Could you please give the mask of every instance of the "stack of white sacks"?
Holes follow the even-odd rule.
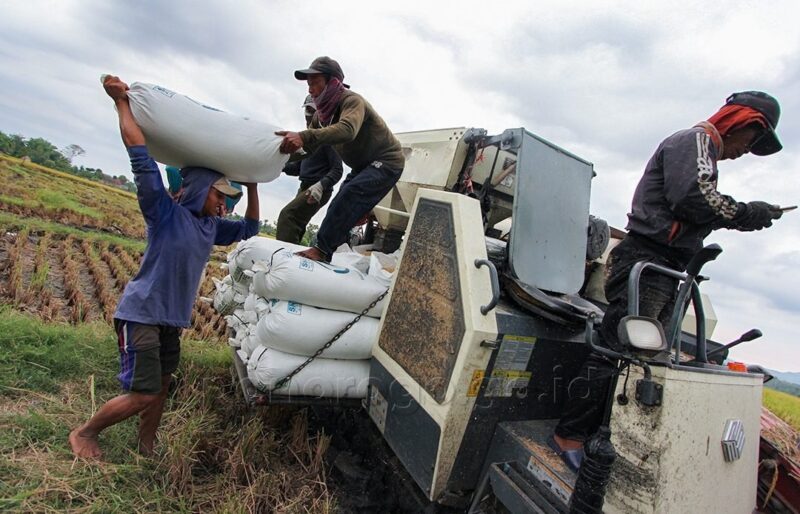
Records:
[[[227,268],[230,274],[222,280],[216,280],[215,308],[224,316],[234,335],[229,341],[246,366],[249,379],[259,390],[270,391],[281,380],[302,364],[349,323],[388,288],[397,260],[397,253],[390,255],[374,252],[363,253],[369,248],[358,247],[355,252],[345,245],[334,253],[331,264],[315,262],[293,254],[305,247],[261,237],[255,237],[240,243],[228,256]],[[346,398],[363,398],[366,394],[372,348],[377,340],[378,326],[386,299],[377,304],[334,343],[283,386],[273,392],[277,394]]]

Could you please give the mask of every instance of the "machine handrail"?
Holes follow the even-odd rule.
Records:
[[[476,259],[474,262],[475,267],[478,268],[484,266],[488,267],[492,292],[492,297],[489,303],[480,307],[481,314],[485,315],[496,306],[500,298],[500,291],[499,280],[497,270],[493,263],[487,259]]]
[[[655,263],[644,261],[636,263],[630,271],[628,285],[628,314],[638,316],[639,314],[639,304],[640,278],[642,273],[647,269],[652,269],[657,272],[667,276],[680,280],[684,280],[688,277],[687,273],[681,272]]]
[[[705,315],[698,283],[706,278],[699,275],[701,269],[708,262],[716,259],[722,251],[721,247],[715,243],[705,247],[692,258],[688,264],[686,272],[682,272],[657,264],[649,262],[637,262],[631,270],[628,281],[628,315],[639,315],[639,295],[641,274],[647,269],[677,279],[681,281],[667,332],[667,337],[670,352],[675,347],[674,363],[678,364],[680,360],[680,327],[683,320],[690,295],[692,300],[696,320],[696,343],[694,361],[701,363],[708,363],[707,354],[705,324]]]

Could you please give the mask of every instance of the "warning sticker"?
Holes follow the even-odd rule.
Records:
[[[505,397],[511,397],[515,389],[521,389],[527,386],[532,376],[532,372],[527,371],[494,370],[487,385],[486,396]]]
[[[504,335],[494,366],[494,370],[525,370],[530,360],[534,345],[536,341],[536,337],[531,337],[508,335]]]
[[[469,397],[476,397],[480,389],[481,384],[485,375],[485,370],[475,370],[473,374],[472,378],[470,382],[466,396]]]
[[[527,387],[532,376],[531,372],[526,370],[530,361],[536,338],[523,336],[505,335],[496,358],[493,369],[486,388],[486,396],[505,397],[510,397],[515,389],[521,389]]]

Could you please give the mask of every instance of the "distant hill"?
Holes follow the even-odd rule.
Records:
[[[800,397],[800,385],[786,381],[776,377],[763,385],[768,388],[769,388],[799,397]]]
[[[115,176],[105,174],[101,169],[72,166],[72,158],[86,153],[79,145],[72,144],[61,150],[50,142],[42,138],[26,138],[20,135],[14,135],[6,134],[0,131],[0,154],[27,160],[46,167],[135,193],[136,185],[123,175]]]
[[[788,382],[800,386],[800,372],[782,372],[770,370],[770,374],[774,376],[784,382]]]

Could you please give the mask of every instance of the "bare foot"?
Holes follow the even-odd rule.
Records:
[[[138,447],[138,452],[144,457],[148,458],[153,457],[154,453],[154,446],[153,442],[148,443],[144,443],[139,440]]]
[[[81,428],[79,427],[70,432],[69,436],[69,440],[73,453],[76,457],[90,459],[98,459],[102,457],[102,453],[99,447],[96,436],[90,436],[80,435]]]
[[[575,440],[563,438],[555,434],[554,433],[553,438],[559,447],[564,451],[570,451],[580,449],[583,447],[583,442]]]
[[[315,261],[326,261],[325,257],[319,249],[315,247],[312,247],[307,250],[299,252],[295,254],[308,259]]]

